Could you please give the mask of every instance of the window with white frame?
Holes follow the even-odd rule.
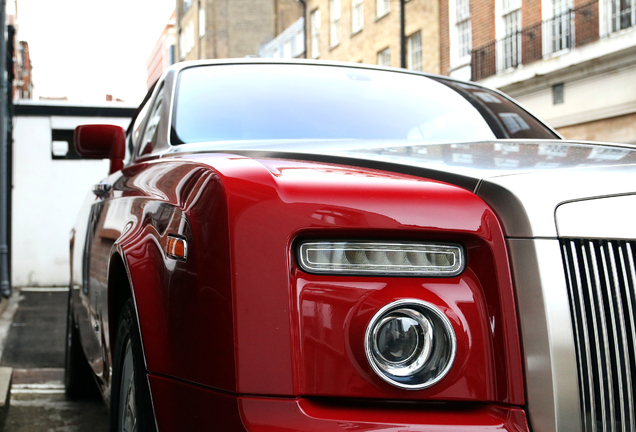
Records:
[[[605,0],[604,3],[605,14],[607,17],[607,33],[613,33],[636,25],[636,0]]]
[[[321,23],[320,10],[316,9],[311,13],[310,18],[311,44],[311,58],[318,58],[320,54],[320,29]]]
[[[548,20],[544,21],[544,32],[545,36],[544,51],[544,55],[548,55],[572,47],[572,31],[574,26],[573,0],[551,0],[551,16]]]
[[[376,16],[379,17],[385,15],[390,12],[390,0],[376,0]]]
[[[472,46],[472,35],[470,9],[470,4],[469,0],[449,0],[449,22],[451,51],[450,55],[451,67],[454,68],[465,65],[470,63],[470,57]]]
[[[206,23],[205,16],[205,10],[204,6],[199,8],[198,19],[198,31],[199,29],[198,35],[201,39],[205,34],[205,21]]]
[[[330,0],[330,44],[332,47],[338,45],[340,41],[340,29],[341,7],[341,0]]]
[[[375,0],[376,2],[375,8],[376,12],[376,16],[380,17],[385,15],[391,12],[391,0]]]
[[[500,64],[498,69],[502,70],[517,66],[521,61],[521,0],[503,0],[502,20],[505,36],[501,41],[500,52]]]
[[[186,26],[185,39],[185,53],[187,54],[194,48],[195,42],[195,35],[194,24],[195,23],[191,22]]]
[[[363,29],[364,25],[364,17],[363,4],[363,0],[351,0],[352,4],[352,32],[354,33],[359,31]]]
[[[304,25],[299,28],[299,29],[294,39],[295,40],[294,49],[294,57],[297,57],[304,53],[305,47],[304,48],[305,34],[305,30]]]
[[[407,68],[411,70],[419,71],[423,71],[422,54],[422,41],[421,32],[418,31],[407,38]]]
[[[292,52],[292,40],[290,39],[285,42],[283,46],[283,58],[291,58],[293,57]]]
[[[390,48],[387,48],[377,53],[377,62],[379,66],[390,67],[391,65],[391,57]]]

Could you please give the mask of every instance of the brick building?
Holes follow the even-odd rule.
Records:
[[[176,56],[177,34],[175,27],[176,11],[174,11],[168,21],[146,62],[147,74],[147,88],[149,89],[161,76],[165,70],[167,68],[176,62]]]
[[[32,99],[33,97],[32,62],[31,61],[28,42],[24,41],[20,41],[16,43],[17,49],[17,55],[15,56],[14,71],[14,100],[27,99]]]
[[[9,56],[13,60],[12,64],[13,68],[8,78],[13,78],[13,100],[28,99],[33,99],[33,92],[32,65],[28,42],[19,40],[18,31],[18,7],[17,0],[8,0],[6,3],[6,16],[7,34],[12,45],[7,47]]]
[[[474,80],[509,94],[558,130],[565,138],[636,143],[636,0],[440,0],[440,36],[441,72],[455,77]]]
[[[261,47],[299,18],[299,4],[294,0],[177,0],[176,18],[179,41],[177,58],[181,61],[186,60],[225,58],[239,58],[258,55]]]
[[[307,37],[308,57],[318,59],[359,62],[387,66],[400,67],[400,7],[398,1],[384,0],[307,0]],[[435,73],[440,71],[439,4],[438,0],[409,0],[405,6],[405,33],[407,37],[407,68]]]

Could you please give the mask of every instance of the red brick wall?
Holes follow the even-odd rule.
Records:
[[[474,49],[493,41],[495,38],[495,0],[472,0],[471,5],[472,47]]]
[[[521,12],[522,16],[522,28],[524,28],[531,25],[540,23],[542,20],[542,4],[541,0],[522,0],[522,8]]]
[[[576,30],[575,34],[577,47],[595,41],[599,40],[599,17],[598,2],[591,2],[588,0],[574,0],[574,8],[576,12],[575,19],[575,26]]]

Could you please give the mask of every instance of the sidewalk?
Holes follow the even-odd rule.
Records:
[[[63,288],[30,287],[20,289],[16,289],[4,312],[0,316],[0,366],[13,368],[13,381],[10,393],[11,399],[4,432],[23,432],[46,431],[73,432],[106,432],[108,428],[108,413],[102,400],[71,401],[66,398],[63,385],[65,348],[66,316],[68,289]]]

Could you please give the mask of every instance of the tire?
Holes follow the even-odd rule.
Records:
[[[66,339],[65,369],[64,382],[66,395],[71,399],[77,400],[95,398],[100,394],[92,371],[83,351],[78,329],[76,328],[73,316],[72,291],[69,291],[67,314]]]
[[[111,395],[111,432],[155,432],[156,428],[147,380],[147,372],[145,368],[141,344],[139,328],[132,299],[129,299],[123,307],[119,321],[115,350],[115,357]]]

